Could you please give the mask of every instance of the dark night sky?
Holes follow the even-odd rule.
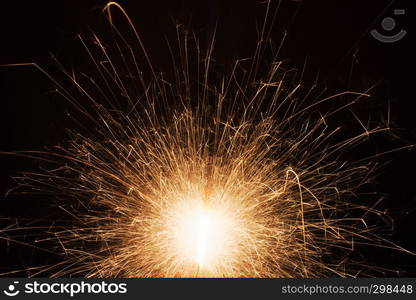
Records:
[[[374,97],[376,102],[364,108],[370,111],[385,107],[390,102],[392,124],[401,140],[392,145],[400,146],[416,143],[416,127],[414,123],[415,99],[410,90],[415,80],[410,68],[412,58],[410,48],[414,27],[410,27],[411,11],[402,16],[393,16],[393,9],[402,8],[407,9],[409,2],[385,0],[373,1],[329,0],[283,1],[271,37],[278,42],[284,30],[288,30],[288,37],[280,56],[288,60],[293,66],[301,68],[308,56],[307,72],[313,79],[318,72],[323,83],[345,89],[350,88],[359,90],[377,84]],[[43,0],[39,1],[7,1],[0,7],[0,65],[13,63],[34,62],[46,66],[51,66],[50,53],[54,54],[64,64],[78,69],[85,58],[84,53],[77,48],[76,34],[86,32],[91,28],[100,30],[104,19],[99,10],[107,1],[88,0],[66,1]],[[218,33],[214,56],[223,63],[238,58],[251,56],[256,42],[255,20],[260,18],[264,12],[264,5],[259,5],[260,1],[197,1],[173,0],[131,1],[119,1],[126,9],[137,26],[154,61],[163,61],[166,36],[173,34],[175,20],[187,23],[203,40],[218,17]],[[0,67],[0,151],[35,150],[47,145],[59,144],[65,136],[64,132],[69,123],[63,117],[67,107],[57,95],[51,92],[53,87],[44,76],[29,67]],[[377,191],[387,195],[381,207],[389,211],[394,220],[393,241],[416,252],[414,233],[416,226],[416,195],[415,188],[416,152],[406,150],[387,157],[385,161],[391,161],[382,171],[376,185]],[[42,214],[42,205],[16,197],[4,197],[7,190],[14,186],[11,177],[24,171],[36,169],[37,163],[30,160],[0,155],[0,216],[17,217],[28,217]],[[395,253],[386,255],[381,251],[370,255],[376,264],[399,270],[403,276],[416,276],[416,260],[406,255]],[[20,268],[38,260],[29,249],[11,245],[7,253],[0,239],[0,274],[3,265]],[[383,44],[371,37],[369,31],[374,28],[382,32],[381,21],[386,16],[395,17],[397,27],[391,32],[396,33],[401,27],[409,32],[403,40],[393,44]],[[384,145],[377,145],[377,149],[383,149]],[[353,72],[350,78],[351,65]]]

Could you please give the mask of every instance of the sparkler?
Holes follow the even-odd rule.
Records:
[[[260,42],[253,58],[236,61],[231,71],[217,79],[210,78],[215,72],[211,47],[205,55],[196,42],[192,49],[189,36],[180,37],[177,50],[170,46],[171,53],[180,52],[179,58],[174,54],[172,76],[157,72],[138,33],[123,8],[111,1],[104,9],[116,34],[115,51],[111,51],[99,37],[92,36],[97,48],[93,50],[83,38],[79,38],[97,71],[95,76],[79,76],[63,71],[72,84],[65,85],[36,65],[54,84],[57,92],[67,99],[88,122],[86,133],[74,132],[67,146],[56,147],[54,151],[17,153],[24,156],[34,157],[58,165],[39,174],[26,174],[19,178],[20,185],[66,199],[60,207],[71,215],[71,225],[53,226],[48,229],[57,245],[56,251],[63,255],[64,261],[57,265],[41,268],[41,272],[52,272],[52,276],[145,277],[293,277],[354,276],[356,270],[347,255],[359,243],[380,244],[386,241],[374,234],[363,218],[377,210],[349,200],[358,188],[365,183],[374,168],[372,161],[350,162],[341,159],[346,150],[360,143],[374,133],[388,131],[387,127],[364,128],[362,133],[341,140],[337,135],[341,128],[332,128],[326,122],[359,100],[369,96],[368,91],[360,92],[348,91],[329,96],[313,87],[305,90],[300,83],[293,84],[292,72],[285,70],[284,63],[275,59],[268,63],[264,61],[265,42]],[[112,10],[118,8],[129,23],[138,42],[140,52],[114,26]],[[260,41],[267,40],[266,27],[270,17],[268,12]],[[331,102],[339,103],[330,110],[323,111],[323,106]],[[356,210],[362,211],[362,217],[351,217]],[[259,71],[264,63],[268,66],[265,72]]]

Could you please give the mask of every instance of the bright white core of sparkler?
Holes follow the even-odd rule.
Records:
[[[208,271],[214,268],[219,264],[229,259],[232,254],[232,244],[234,239],[235,223],[230,215],[220,209],[207,208],[202,204],[193,205],[188,203],[188,205],[180,205],[174,215],[177,220],[175,220],[176,225],[173,230],[175,252],[180,254],[183,260],[189,264],[193,264],[201,270]]]

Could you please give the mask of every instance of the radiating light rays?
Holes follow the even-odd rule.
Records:
[[[67,146],[44,152],[24,152],[16,154],[46,160],[58,166],[36,174],[25,174],[19,180],[22,186],[48,193],[65,200],[59,207],[69,215],[71,225],[59,226],[55,224],[47,229],[63,258],[62,263],[41,269],[52,276],[129,277],[295,277],[354,276],[353,264],[348,260],[348,253],[359,243],[377,244],[385,241],[375,235],[364,219],[369,213],[381,213],[361,203],[355,204],[349,199],[374,171],[372,159],[353,162],[341,160],[341,155],[375,133],[385,132],[389,128],[376,126],[356,135],[339,137],[340,127],[331,127],[327,121],[369,95],[369,91],[344,91],[329,95],[287,80],[291,75],[276,58],[271,63],[263,60],[266,37],[262,36],[253,58],[236,61],[231,71],[211,80],[216,71],[211,48],[203,54],[196,40],[193,49],[188,35],[179,40],[178,50],[169,45],[174,60],[170,78],[152,65],[151,57],[126,12],[116,3],[110,2],[106,7],[115,38],[113,49],[94,33],[92,39],[93,47],[79,36],[94,69],[93,75],[76,76],[63,70],[69,85],[61,83],[41,68],[35,66],[51,79],[59,94],[70,102],[85,120],[87,131],[73,132]],[[121,10],[139,43],[138,50],[133,46],[137,41],[128,41],[114,23],[110,12],[113,6]],[[350,217],[350,212],[362,211],[357,217]],[[331,109],[320,107],[333,101]],[[266,15],[264,25],[268,24],[270,16]],[[258,72],[260,64],[266,71]]]

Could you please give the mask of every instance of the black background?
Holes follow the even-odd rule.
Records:
[[[402,8],[407,9],[409,1],[352,1],[336,0],[286,1],[281,5],[271,37],[279,42],[285,29],[289,34],[280,55],[296,67],[302,68],[307,56],[307,73],[313,77],[319,72],[322,82],[342,87],[360,90],[377,84],[375,99],[377,103],[365,107],[370,111],[375,107],[385,107],[385,113],[390,102],[391,124],[400,138],[397,147],[416,143],[416,127],[414,123],[415,100],[412,91],[414,78],[410,66],[413,62],[410,47],[414,33],[409,21],[413,17],[410,8],[404,16],[393,16],[393,9]],[[77,50],[76,34],[100,27],[104,19],[100,10],[106,2],[89,0],[67,1],[44,1],[6,1],[0,8],[0,65],[18,63],[35,62],[43,66],[51,66],[50,53],[54,54],[63,64],[79,68],[85,58],[83,52]],[[252,56],[256,39],[255,25],[264,13],[265,5],[258,1],[181,1],[175,0],[129,1],[120,1],[136,24],[154,61],[164,61],[165,38],[174,32],[174,22],[179,21],[189,25],[202,40],[212,32],[213,25],[218,18],[217,40],[214,56],[223,61]],[[66,136],[64,132],[69,123],[64,117],[67,107],[61,98],[50,92],[53,88],[50,82],[37,71],[28,67],[9,67],[1,66],[0,74],[0,151],[37,150],[45,146],[59,144]],[[394,219],[392,240],[403,247],[416,251],[416,241],[414,233],[416,229],[416,198],[414,174],[416,167],[416,154],[414,150],[404,150],[386,158],[390,163],[382,169],[376,184],[377,191],[386,196],[380,207]],[[0,154],[0,217],[42,217],[44,205],[26,197],[5,196],[6,192],[15,185],[11,177],[24,171],[36,169],[37,162]],[[0,239],[0,272],[26,267],[32,263],[47,262],[51,259],[48,254],[35,253],[27,247],[9,244]],[[399,276],[416,276],[416,260],[409,255],[393,252],[374,251],[366,254],[369,263],[399,271]],[[403,28],[409,32],[404,39],[394,44],[384,44],[371,37],[369,31],[374,28],[386,34],[381,27],[381,20],[387,16],[395,17],[397,24],[394,33]]]

